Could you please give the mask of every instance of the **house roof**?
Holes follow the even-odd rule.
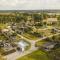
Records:
[[[24,47],[28,46],[28,43],[22,40],[18,43],[18,46]]]
[[[46,43],[42,46],[48,48],[53,48],[54,47],[56,43],[50,42]]]
[[[5,32],[10,31],[8,29],[4,29],[1,31]]]
[[[11,28],[11,26],[6,27],[9,28]]]
[[[47,21],[52,22],[57,21],[57,18],[48,18]]]

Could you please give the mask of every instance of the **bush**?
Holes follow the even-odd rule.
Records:
[[[33,35],[37,37],[42,37],[42,34],[41,33],[33,32],[35,33],[30,33]]]
[[[17,50],[20,51],[22,49],[19,47],[17,47]]]
[[[11,43],[12,47],[17,47],[17,44],[13,43],[12,44]]]
[[[13,49],[9,51],[5,51],[7,52],[4,51],[2,54],[2,55],[6,55],[16,52],[16,51],[17,50]]]

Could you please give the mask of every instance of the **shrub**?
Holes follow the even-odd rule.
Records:
[[[17,50],[13,49],[9,51],[5,51],[1,54],[3,55],[6,55],[16,52],[16,51]]]

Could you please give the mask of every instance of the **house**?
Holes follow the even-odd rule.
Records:
[[[57,18],[48,18],[47,20],[47,24],[57,24],[57,20],[58,22]]]
[[[3,47],[4,51],[9,51],[13,49],[10,43],[4,43],[4,49]]]
[[[27,49],[25,48],[29,46],[29,44],[25,41],[21,40],[18,44],[18,46],[20,49],[20,51],[25,51]]]
[[[16,24],[12,24],[11,27],[11,29],[15,31],[17,28]]]
[[[2,33],[6,33],[7,35],[11,35],[15,32],[10,29],[6,28],[4,29],[2,29]]]
[[[10,43],[0,40],[0,48],[3,48],[5,52],[6,51],[9,51],[13,49]]]
[[[53,42],[48,42],[46,43],[42,46],[42,47],[44,50],[49,51],[54,48],[54,46],[57,44]]]
[[[59,11],[58,13],[49,13],[47,14],[51,16],[52,14],[52,16],[57,15],[59,16],[60,15]]]
[[[7,29],[3,29],[2,32],[8,32],[10,30]]]
[[[9,36],[9,30],[7,29],[2,29],[2,34],[6,35],[4,36]]]

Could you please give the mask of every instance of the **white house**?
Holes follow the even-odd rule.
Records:
[[[53,24],[51,23],[57,23],[58,19],[57,21],[57,18],[48,18],[47,21],[47,23]]]
[[[19,47],[21,51],[25,51],[25,48],[30,45],[26,42],[22,40],[18,43],[18,47]]]
[[[7,29],[3,29],[2,32],[8,32],[10,30]]]

